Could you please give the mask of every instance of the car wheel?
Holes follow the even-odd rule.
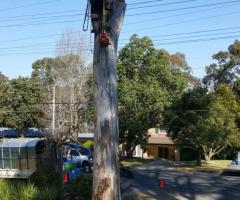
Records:
[[[89,164],[88,163],[84,163],[83,162],[82,167],[86,173],[90,173],[91,172],[91,168]]]

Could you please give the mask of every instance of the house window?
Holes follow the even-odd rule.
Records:
[[[160,134],[160,128],[155,128],[155,132],[156,134]]]

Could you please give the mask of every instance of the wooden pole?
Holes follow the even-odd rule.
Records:
[[[120,0],[112,0],[112,10],[108,11],[110,16],[107,22],[109,27],[107,33],[111,44],[107,46],[101,46],[100,41],[100,32],[95,32],[94,45],[93,71],[94,77],[94,88],[95,110],[95,133],[94,137],[93,182],[92,200],[121,200],[120,185],[119,154],[119,148],[118,137],[119,132],[118,123],[118,108],[117,85],[117,75],[116,64],[118,40],[126,8],[125,2]]]
[[[55,134],[55,119],[56,105],[56,87],[54,84],[52,89],[53,89],[52,107],[52,135],[54,138]]]

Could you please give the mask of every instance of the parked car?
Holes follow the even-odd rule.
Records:
[[[77,167],[80,168],[80,167],[82,168],[88,173],[92,171],[92,155],[91,151],[86,148],[81,146],[81,145],[70,143],[65,143],[64,146],[63,161],[66,162],[76,163]]]

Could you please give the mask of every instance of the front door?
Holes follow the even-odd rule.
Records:
[[[169,159],[169,149],[166,147],[158,147],[158,154],[159,158],[168,159]]]

